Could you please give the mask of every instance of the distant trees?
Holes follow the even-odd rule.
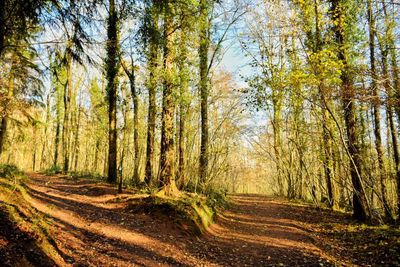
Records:
[[[393,221],[394,192],[398,195],[395,179],[397,173],[396,154],[398,150],[397,137],[398,122],[394,121],[387,104],[397,100],[389,88],[394,88],[397,67],[389,68],[387,44],[382,40],[390,40],[394,20],[392,15],[399,9],[392,4],[388,13],[386,2],[367,1],[363,6],[351,1],[334,0],[329,2],[315,1],[295,1],[283,4],[266,3],[261,5],[269,16],[264,15],[261,10],[250,10],[246,30],[240,33],[243,50],[250,56],[252,65],[258,72],[248,77],[247,102],[254,107],[267,110],[271,123],[271,148],[275,168],[274,172],[276,191],[289,197],[311,198],[317,203],[321,201],[334,208],[351,206],[354,217],[362,221],[387,219]],[[368,25],[368,33],[364,35],[358,27],[361,19]],[[386,114],[387,124],[383,125],[381,114]],[[293,16],[285,17],[287,10],[291,10]],[[304,185],[307,191],[301,194]],[[385,129],[388,136],[382,136]],[[397,58],[391,62],[397,64]]]

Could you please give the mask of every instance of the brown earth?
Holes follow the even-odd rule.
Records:
[[[172,222],[164,218],[151,215],[134,213],[129,210],[130,199],[144,197],[128,191],[118,195],[114,187],[91,180],[80,180],[66,179],[60,176],[51,177],[38,174],[30,174],[28,185],[34,207],[51,218],[52,236],[69,266],[313,266],[354,265],[348,260],[343,260],[330,256],[336,251],[327,245],[321,233],[320,222],[335,222],[343,219],[343,217],[325,216],[326,211],[318,211],[308,206],[292,204],[282,199],[261,196],[241,195],[231,196],[233,206],[221,214],[205,235],[198,237],[182,230]]]

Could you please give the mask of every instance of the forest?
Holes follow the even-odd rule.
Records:
[[[396,0],[0,0],[0,265],[7,266],[400,266],[400,150],[400,2]]]

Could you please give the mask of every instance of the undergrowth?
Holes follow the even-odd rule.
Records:
[[[100,181],[106,181],[106,177],[103,176],[97,173],[83,172],[75,171],[71,171],[67,174],[73,179],[90,179]]]
[[[206,204],[210,207],[216,212],[220,209],[226,209],[230,207],[230,204],[229,199],[227,195],[227,191],[224,189],[213,189],[208,191],[206,195],[207,197]]]
[[[54,165],[49,168],[43,171],[44,174],[49,176],[62,173],[62,171],[61,167],[57,165]]]
[[[14,165],[10,164],[0,164],[0,177],[10,179],[20,178],[21,179],[25,178],[25,176],[24,174],[19,168]]]

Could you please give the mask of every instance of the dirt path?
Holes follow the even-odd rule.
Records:
[[[30,192],[34,199],[33,204],[37,209],[51,216],[55,230],[53,234],[59,247],[73,266],[329,266],[334,262],[315,245],[315,237],[309,233],[312,225],[302,220],[298,213],[302,211],[280,200],[266,197],[252,196],[233,196],[234,206],[219,217],[217,223],[211,226],[209,233],[200,238],[188,234],[175,227],[173,223],[143,214],[134,214],[127,209],[127,201],[119,201],[133,196],[130,194],[116,195],[116,190],[105,184],[87,180],[75,181],[58,177],[49,177],[37,174],[31,174],[29,184]]]

